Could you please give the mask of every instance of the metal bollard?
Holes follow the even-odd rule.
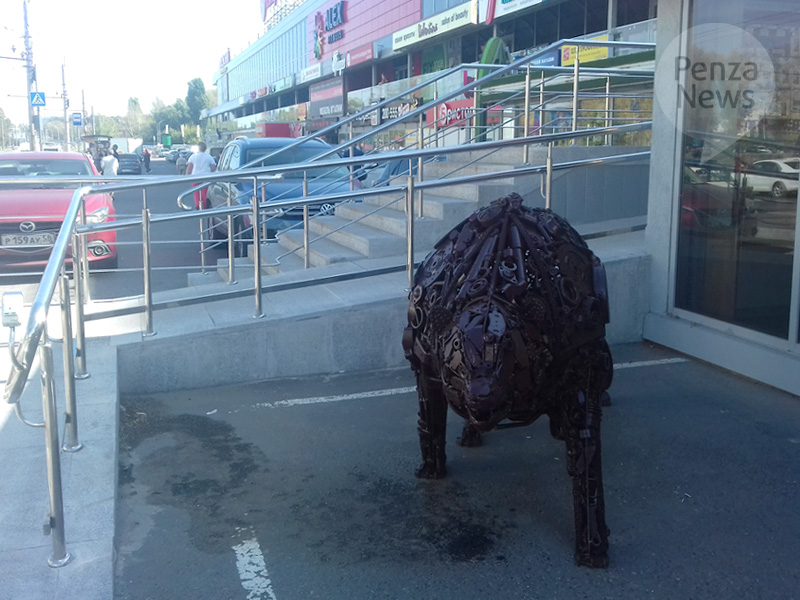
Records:
[[[46,444],[46,457],[49,489],[50,511],[49,519],[45,526],[45,531],[52,536],[53,553],[48,560],[48,565],[55,568],[62,567],[69,563],[73,557],[66,550],[63,508],[63,494],[59,448],[58,421],[53,374],[53,362],[52,349],[45,334],[42,338],[46,341],[39,348],[42,383],[42,391]]]
[[[61,289],[62,347],[65,387],[65,411],[66,415],[65,438],[62,449],[68,452],[74,452],[79,450],[83,447],[78,440],[77,410],[74,371],[74,363],[72,351],[72,333],[70,307],[70,300],[69,279],[63,271],[60,281]]]

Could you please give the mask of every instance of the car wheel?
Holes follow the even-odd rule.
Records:
[[[786,187],[782,182],[778,181],[773,184],[771,192],[773,197],[779,198],[785,196],[787,191]]]

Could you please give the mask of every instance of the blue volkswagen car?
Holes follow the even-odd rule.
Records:
[[[219,157],[218,172],[237,170],[263,157],[267,157],[258,166],[272,167],[282,165],[305,163],[325,152],[332,150],[332,146],[320,140],[310,138],[297,146],[284,150],[288,146],[297,142],[297,138],[256,138],[240,137],[226,144]],[[351,192],[350,171],[346,166],[332,168],[317,167],[306,170],[309,196],[319,196]],[[304,171],[286,172],[281,180],[259,184],[258,197],[270,202],[303,198]],[[208,203],[211,208],[226,206],[230,195],[234,204],[250,204],[253,193],[253,179],[247,179],[234,183],[217,182],[209,186]],[[273,238],[276,232],[293,227],[302,227],[302,207],[265,210],[268,237]],[[237,220],[235,235],[245,238],[253,238],[247,232],[250,227],[250,217],[243,217]],[[227,219],[213,221],[212,237],[219,239],[227,237]],[[323,201],[309,206],[311,215],[332,212],[334,208],[333,202]],[[353,189],[361,189],[361,184],[356,177],[353,182]],[[334,154],[324,160],[338,157]]]

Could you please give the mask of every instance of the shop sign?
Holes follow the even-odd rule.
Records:
[[[361,63],[366,62],[374,58],[372,43],[359,47],[346,53],[346,67],[354,66]]]
[[[346,19],[345,4],[345,0],[341,0],[324,10],[325,12],[316,12],[313,16],[313,42],[314,46],[313,50],[315,58],[321,59],[325,52],[324,45],[338,42],[344,38],[344,29],[337,29],[346,23]]]
[[[343,82],[341,76],[333,79],[327,80],[316,84],[312,84],[309,88],[309,105],[310,119],[328,118],[329,117],[340,116],[344,114],[344,105]]]
[[[541,3],[544,0],[480,0],[480,7],[479,9],[481,17],[480,21],[488,25],[492,24],[495,19],[536,5]]]
[[[314,79],[321,77],[322,71],[321,62],[300,71],[299,76],[299,83],[305,83]]]
[[[221,69],[230,62],[231,58],[231,54],[230,49],[226,49],[228,50],[221,56],[219,64],[220,69]]]
[[[277,93],[285,90],[290,88],[294,86],[294,73],[292,75],[285,77],[269,86],[271,94]]]
[[[412,108],[411,103],[405,102],[387,106],[382,106],[380,114],[380,122],[383,122],[401,117],[408,113]]]
[[[467,25],[478,23],[477,0],[473,2],[467,2],[447,11],[396,32],[392,36],[392,46],[395,51],[419,42],[454,30]]]
[[[584,63],[608,58],[609,54],[609,47],[599,46],[563,46],[561,53],[561,66],[572,66],[575,62],[576,56],[578,56],[581,63]],[[604,35],[590,39],[598,41],[608,41],[608,36]]]
[[[426,121],[430,124],[436,121],[437,127],[462,126],[466,126],[468,121],[474,114],[475,110],[473,102],[469,100],[458,100],[444,103],[442,103],[433,109],[429,110],[426,116]]]
[[[257,97],[262,97],[268,95],[270,91],[268,87],[262,87],[264,88],[260,88],[257,92]]]

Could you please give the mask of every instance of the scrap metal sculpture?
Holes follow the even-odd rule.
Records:
[[[448,405],[466,421],[458,444],[478,447],[482,434],[499,427],[529,424],[544,414],[549,417],[552,436],[566,442],[568,472],[573,481],[577,565],[603,568],[608,566],[608,531],[605,521],[601,463],[601,405],[612,379],[612,359],[604,337],[608,314],[605,270],[577,232],[562,218],[548,210],[524,208],[521,196],[513,193],[477,211],[442,239],[416,272],[403,341],[406,356],[416,374],[419,399],[419,434],[423,465],[415,472],[419,478],[445,478],[445,430]]]

